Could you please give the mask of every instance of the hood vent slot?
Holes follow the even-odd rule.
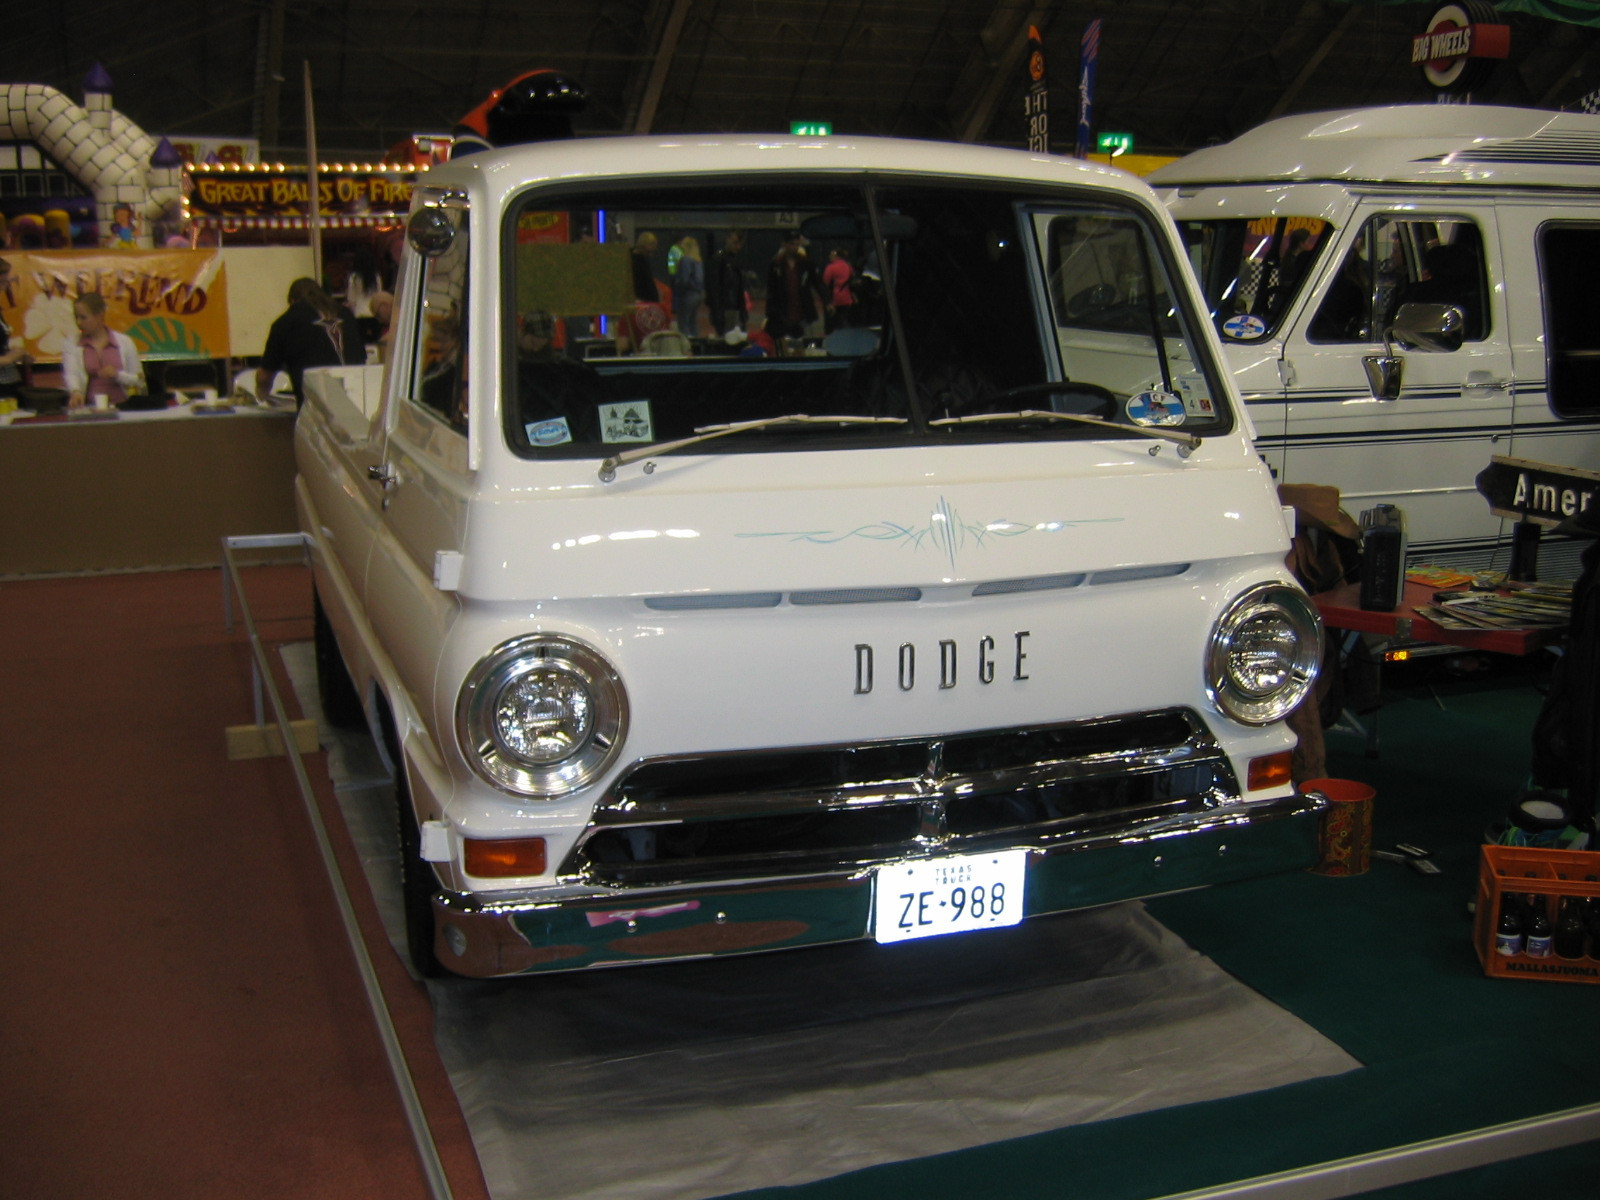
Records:
[[[971,587],[970,595],[974,597],[1022,594],[1145,581],[1179,576],[1189,570],[1191,563],[1170,563],[1112,569],[1090,573],[1066,573],[984,582]],[[645,607],[659,611],[696,611],[777,608],[786,598],[782,592],[749,592],[653,596],[643,598]],[[913,603],[924,599],[924,589],[917,587],[869,587],[794,591],[786,597],[791,605],[803,607],[888,603]]]

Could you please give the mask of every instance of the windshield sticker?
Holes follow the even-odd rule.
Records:
[[[649,399],[599,404],[598,412],[602,433],[602,439],[605,443],[648,442],[655,440]]]
[[[1260,316],[1246,313],[1233,316],[1223,323],[1222,330],[1224,335],[1236,340],[1253,340],[1263,337],[1267,332],[1267,325]]]
[[[550,446],[567,443],[573,440],[567,418],[559,417],[526,424],[526,435],[530,444],[537,446]]]
[[[1189,416],[1200,418],[1213,418],[1216,414],[1215,406],[1211,397],[1207,395],[1195,394],[1189,389],[1182,389],[1182,402],[1185,413]]]
[[[1184,401],[1177,395],[1169,391],[1153,390],[1138,393],[1130,397],[1125,406],[1126,415],[1134,424],[1145,426],[1165,426],[1183,424],[1186,415]]]

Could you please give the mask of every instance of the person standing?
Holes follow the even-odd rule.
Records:
[[[698,242],[693,236],[684,236],[678,244],[682,252],[677,265],[674,299],[677,326],[682,333],[691,339],[699,335],[699,311],[706,295],[705,270]]]
[[[655,233],[644,231],[638,234],[633,247],[631,258],[635,299],[642,303],[659,303],[660,296],[650,261],[659,244]]]
[[[266,397],[277,372],[282,369],[288,373],[297,408],[303,399],[303,374],[311,367],[362,364],[365,360],[365,347],[357,321],[349,309],[339,304],[313,279],[304,277],[294,281],[288,290],[288,309],[272,323],[256,377],[258,399]]]
[[[22,379],[21,367],[27,356],[20,342],[14,348],[11,343],[12,331],[0,314],[0,400],[17,396]],[[5,292],[12,280],[11,267],[8,261],[0,259],[0,292]]]
[[[718,336],[724,336],[732,329],[744,329],[748,320],[748,308],[742,258],[746,237],[742,230],[733,230],[726,235],[721,248],[714,255],[710,271],[709,288],[710,314],[713,326]]]
[[[120,406],[131,393],[143,390],[143,371],[134,342],[124,333],[109,328],[105,321],[106,301],[99,292],[89,292],[79,296],[73,303],[73,313],[80,337],[64,347],[62,364],[64,382],[69,395],[69,409],[79,409],[86,406],[105,409]]]
[[[768,271],[766,305],[766,331],[775,338],[804,338],[817,317],[821,290],[820,281],[805,249],[805,240],[799,230],[788,232]]]
[[[853,268],[846,254],[836,248],[830,251],[829,262],[822,274],[827,300],[825,323],[826,332],[832,333],[836,328],[854,326],[855,302],[852,286]]]

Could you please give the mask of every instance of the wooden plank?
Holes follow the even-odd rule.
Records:
[[[282,755],[284,751],[281,733],[277,725],[241,725],[226,728],[227,755],[230,760],[238,760]],[[303,754],[315,753],[320,747],[317,725],[314,719],[299,719],[290,722],[297,749]]]

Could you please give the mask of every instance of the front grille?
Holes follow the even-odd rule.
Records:
[[[1224,754],[1199,719],[1185,709],[1083,722],[959,735],[947,738],[658,759],[639,763],[614,784],[560,873],[566,878],[601,885],[652,886],[837,872],[930,851],[978,851],[1010,846],[1043,846],[1137,829],[1237,799],[1238,785]]]

